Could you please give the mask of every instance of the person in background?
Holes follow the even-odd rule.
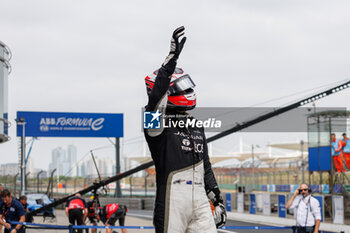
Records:
[[[99,214],[101,220],[105,225],[106,226],[114,226],[116,221],[119,220],[119,224],[120,226],[124,226],[125,222],[125,217],[128,210],[126,206],[125,205],[121,205],[117,203],[111,203],[113,204],[108,204],[102,208],[102,209]],[[106,233],[111,233],[113,229],[106,229]],[[121,233],[127,233],[127,229],[123,228]]]
[[[8,189],[4,189],[1,193],[1,197],[3,201],[3,202],[0,207],[0,224],[4,226],[6,228],[5,229],[4,233],[24,233],[24,227],[20,224],[11,224],[10,222],[16,221],[17,222],[24,222],[25,220],[25,212],[23,207],[21,203],[11,196],[11,194],[9,190]]]
[[[342,143],[343,154],[347,168],[348,169],[350,169],[350,142],[349,138],[348,138],[346,133],[344,133],[342,134],[343,138]]]
[[[22,204],[25,211],[25,222],[33,222],[33,218],[34,217],[30,216],[27,201],[27,197],[24,195],[20,197],[19,202]]]
[[[28,207],[27,201],[27,197],[24,195],[20,197],[19,201],[23,206],[24,210],[27,212],[29,212]]]
[[[87,209],[85,200],[81,198],[81,196],[78,192],[75,196],[69,199],[66,204],[65,212],[69,219],[70,224],[75,225],[84,225],[85,220],[88,214],[88,210]],[[77,233],[82,233],[82,229],[78,229]]]
[[[338,174],[342,172],[345,172],[345,169],[343,165],[343,158],[342,145],[342,141],[336,139],[336,136],[333,132],[331,135],[332,154],[332,155],[334,162],[334,164]]]
[[[287,201],[286,208],[290,209],[294,209],[296,215],[296,219],[297,233],[318,233],[321,220],[321,214],[320,205],[317,199],[311,196],[311,188],[306,184],[301,184],[299,188],[297,188],[292,197]]]
[[[93,226],[97,226],[97,224],[100,220],[99,212],[100,206],[96,206],[96,202],[94,201],[89,201],[87,204],[88,212],[88,216],[87,216],[90,222]],[[92,230],[91,228],[91,233],[96,233],[96,230],[98,229],[93,228]]]

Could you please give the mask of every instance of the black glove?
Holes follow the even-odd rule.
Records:
[[[207,191],[207,195],[209,199],[210,199],[214,206],[217,206],[219,202],[223,203],[222,196],[221,198],[221,193],[218,187],[217,186],[212,189],[208,190]]]
[[[224,204],[223,205],[223,200],[221,196],[221,193],[218,187],[214,187],[213,189],[207,191],[207,195],[209,199],[210,199],[214,206],[215,207],[214,216],[215,223],[217,228],[219,228],[225,225],[227,218],[227,216]]]
[[[217,206],[215,206],[214,215],[214,219],[216,226],[216,228],[220,228],[225,225],[227,218],[226,210],[224,206],[224,204],[219,202]]]
[[[179,41],[179,38],[184,35],[184,30],[185,30],[184,26],[181,26],[174,31],[172,36],[170,50],[169,54],[166,58],[162,66],[168,71],[172,74],[174,71],[176,66],[176,62],[183,48],[184,44],[186,40],[186,37],[183,37],[181,41]]]

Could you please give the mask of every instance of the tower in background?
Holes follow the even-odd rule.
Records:
[[[9,140],[8,131],[9,124],[8,117],[8,75],[11,71],[11,66],[9,62],[11,58],[11,52],[9,48],[2,42],[0,40],[0,144]]]

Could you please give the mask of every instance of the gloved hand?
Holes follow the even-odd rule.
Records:
[[[219,228],[225,225],[227,218],[227,216],[225,208],[223,204],[223,203],[220,202],[217,206],[215,206],[214,216],[214,220],[216,225],[216,228]]]
[[[184,35],[184,30],[185,30],[184,26],[181,26],[174,31],[172,36],[170,50],[169,54],[166,58],[162,66],[168,70],[171,74],[173,73],[176,66],[176,62],[183,48],[185,41],[186,41],[186,37],[183,37],[181,41],[179,41],[179,38]]]
[[[217,228],[219,228],[225,225],[227,218],[225,207],[223,203],[223,200],[221,196],[221,193],[218,187],[214,187],[213,189],[207,191],[207,195],[213,204],[215,208],[214,213],[214,218],[216,225]]]

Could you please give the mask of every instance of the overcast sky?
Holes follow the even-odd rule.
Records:
[[[266,1],[262,0],[186,1],[48,1],[41,0],[25,1],[2,0],[0,6],[0,40],[9,46],[13,54],[11,62],[13,70],[9,77],[9,118],[12,123],[10,130],[11,141],[0,145],[1,163],[17,162],[18,157],[15,124],[16,111],[102,112],[111,113],[124,113],[124,155],[137,155],[142,152],[141,115],[140,110],[147,100],[144,82],[144,77],[159,67],[168,53],[172,31],[183,24],[186,28],[187,41],[178,63],[195,80],[199,107],[211,107],[280,106],[314,91],[319,87],[349,78],[350,48],[350,1]],[[47,169],[52,149],[58,146],[64,147],[73,143],[78,147],[78,158],[82,158],[91,149],[111,145],[107,139],[41,138],[34,145],[31,155],[37,167]],[[215,145],[223,151],[233,151],[241,135],[245,143],[265,145],[269,142],[306,139],[306,134],[247,134],[234,135],[219,141]],[[350,107],[350,89],[316,102],[316,106]],[[114,156],[113,148],[97,151],[97,156]],[[300,93],[274,102],[259,104],[266,101],[293,94]]]

